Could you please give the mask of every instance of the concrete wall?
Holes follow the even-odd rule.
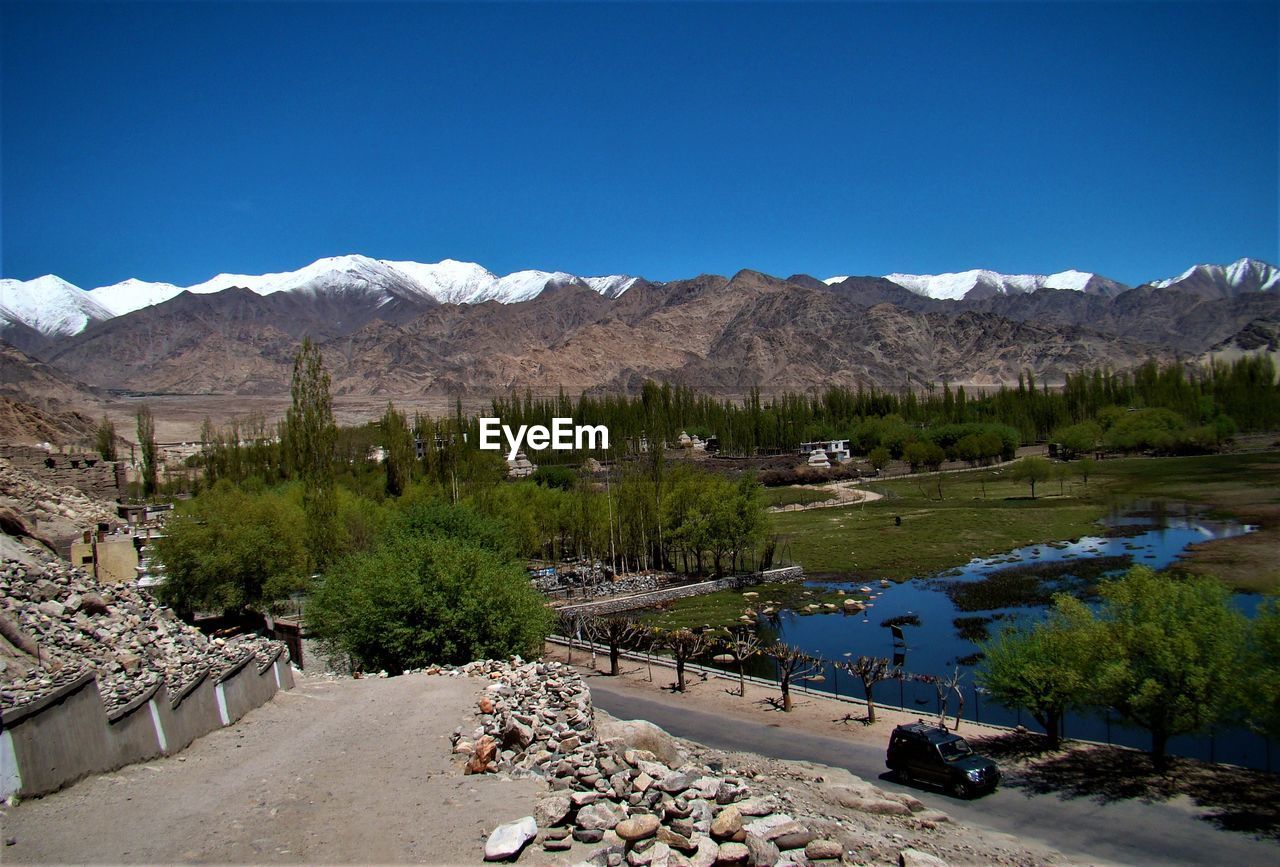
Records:
[[[112,770],[129,764],[181,751],[196,738],[234,721],[271,698],[277,690],[293,688],[292,671],[283,653],[261,668],[253,657],[215,681],[206,676],[172,699],[163,683],[108,716],[104,710],[94,675],[88,674],[38,702],[0,714],[0,797],[42,795],[56,790],[90,774]]]
[[[804,580],[802,567],[793,566],[691,584],[682,585],[634,595],[558,607],[559,612],[584,612],[594,614],[607,614],[650,607],[672,600],[710,593],[726,589],[738,589],[763,583],[776,583]]]

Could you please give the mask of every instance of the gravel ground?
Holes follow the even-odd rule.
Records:
[[[486,681],[479,679],[413,676],[349,681],[299,676],[297,689],[283,692],[236,724],[203,737],[181,754],[88,779],[65,790],[6,809],[0,820],[7,845],[0,849],[0,863],[152,863],[191,862],[400,863],[475,863],[492,827],[532,813],[536,795],[546,788],[539,780],[507,780],[491,775],[463,777],[451,754],[449,737],[458,725],[473,725],[475,703]]]

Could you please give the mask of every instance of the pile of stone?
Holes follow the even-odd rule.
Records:
[[[128,585],[99,583],[91,576],[54,559],[40,564],[7,559],[0,563],[0,615],[17,634],[19,649],[34,659],[34,665],[15,666],[0,659],[0,708],[11,709],[32,702],[89,672],[96,673],[101,696],[108,712],[125,704],[161,681],[173,694],[207,672],[214,678],[252,654],[263,665],[284,645],[255,636],[210,639],[141,590]]]
[[[669,736],[650,724],[635,721],[594,724],[589,692],[577,673],[557,662],[514,662],[485,661],[464,666],[461,673],[492,679],[479,702],[480,724],[472,733],[455,732],[454,753],[466,757],[466,773],[504,772],[514,776],[535,775],[546,779],[551,791],[539,801],[535,815],[496,828],[485,843],[485,860],[512,860],[531,844],[551,852],[571,850],[575,842],[593,845],[587,860],[600,865],[720,865],[805,864],[840,860],[844,847],[829,835],[835,825],[826,820],[794,815],[788,793],[758,790],[750,776],[689,761]]]
[[[74,487],[50,485],[13,466],[9,460],[0,457],[0,501],[12,507],[24,520],[37,522],[68,521],[80,526],[92,526],[99,522],[114,522],[119,520],[111,503],[89,497]]]

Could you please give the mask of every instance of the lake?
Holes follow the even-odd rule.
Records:
[[[788,608],[758,622],[765,640],[775,637],[832,661],[860,655],[899,656],[906,672],[947,676],[960,665],[966,697],[963,718],[1007,725],[1025,724],[1038,732],[1039,727],[1030,716],[988,702],[974,689],[972,673],[983,634],[996,635],[1006,624],[1044,616],[1051,591],[1066,590],[1087,598],[1097,579],[1123,571],[1131,563],[1164,569],[1192,544],[1250,533],[1255,527],[1206,517],[1203,509],[1184,503],[1142,502],[1129,505],[1106,520],[1104,534],[1067,542],[1032,545],[992,557],[975,559],[957,569],[884,587],[845,576],[815,576],[805,584],[815,588],[838,588],[860,598],[859,588],[870,587],[869,607],[860,614],[830,613],[802,614]],[[1168,746],[1174,754],[1263,768],[1270,767],[1269,745],[1263,738],[1238,728],[1201,736],[1174,738]],[[1066,736],[1148,748],[1149,737],[1144,731],[1122,728],[1114,715],[1093,716],[1069,715],[1065,723]],[[919,710],[922,717],[937,713],[937,694],[930,684],[887,681],[877,686],[877,701]],[[860,683],[850,675],[835,671],[828,661],[822,682],[808,682],[806,689],[862,696]],[[1246,616],[1252,616],[1262,596],[1234,593],[1233,602]],[[901,621],[905,643],[896,645],[890,629],[880,625],[887,620]],[[756,659],[749,671],[769,677],[772,660]]]

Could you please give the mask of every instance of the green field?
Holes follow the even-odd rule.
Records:
[[[847,573],[859,580],[885,577],[896,581],[926,575],[1025,545],[1076,538],[1098,531],[1097,520],[1114,508],[1142,498],[1180,500],[1207,505],[1212,512],[1261,525],[1263,532],[1206,546],[1190,560],[1191,568],[1216,574],[1237,589],[1265,590],[1280,587],[1279,554],[1266,554],[1276,546],[1274,536],[1280,516],[1280,453],[1180,458],[1107,460],[1098,463],[1087,484],[1078,476],[1038,484],[1036,500],[1031,500],[1029,486],[1007,480],[1007,471],[986,470],[944,475],[940,500],[935,477],[906,478],[867,485],[886,498],[863,506],[776,514],[771,517],[783,556],[803,566],[809,574]]]

